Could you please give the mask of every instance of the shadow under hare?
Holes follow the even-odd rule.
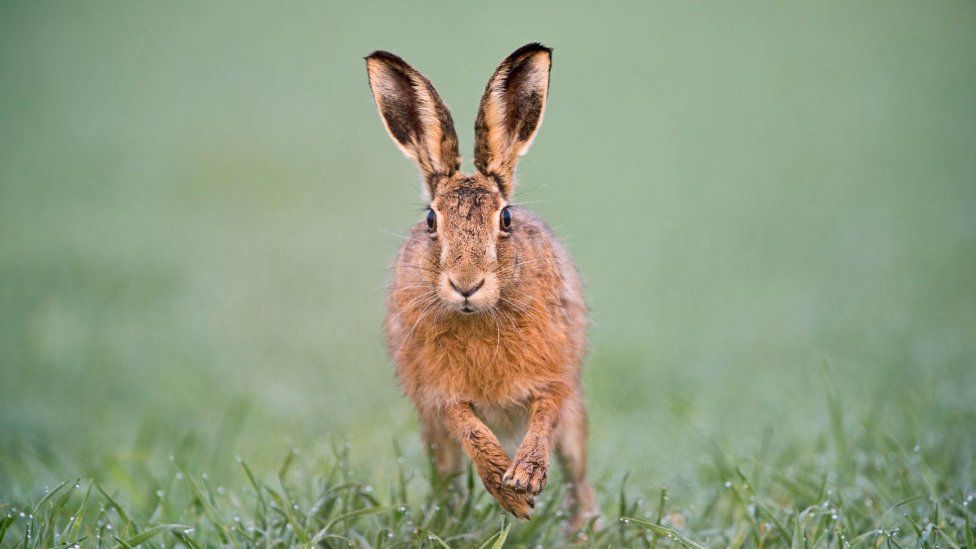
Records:
[[[395,144],[420,167],[429,207],[424,218],[412,227],[396,259],[385,324],[386,340],[400,384],[419,412],[425,442],[440,475],[447,477],[460,473],[463,448],[489,492],[509,513],[528,520],[536,497],[545,487],[553,448],[570,484],[571,528],[579,528],[596,513],[595,495],[587,479],[587,422],[579,377],[586,348],[587,309],[579,276],[571,258],[538,216],[511,202],[517,158],[528,150],[541,124],[549,85],[552,50],[534,42],[518,49],[500,64],[486,86],[475,124],[474,173],[462,173],[453,118],[429,80],[396,55],[379,50],[366,58],[369,81],[382,121]]]

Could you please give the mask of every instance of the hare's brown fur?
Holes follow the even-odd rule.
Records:
[[[581,362],[586,350],[586,306],[578,273],[567,253],[537,215],[510,203],[516,158],[527,150],[541,122],[548,85],[551,50],[532,43],[511,54],[496,71],[486,89],[476,125],[475,174],[460,173],[457,140],[449,112],[428,80],[398,57],[379,51],[366,58],[370,81],[380,113],[392,138],[419,166],[426,182],[431,219],[414,225],[398,255],[389,294],[386,324],[387,343],[400,383],[419,411],[425,439],[440,475],[455,475],[461,467],[461,449],[470,457],[485,487],[506,510],[527,519],[535,497],[545,487],[551,450],[555,448],[571,485],[572,526],[579,527],[596,509],[593,492],[586,478],[586,416],[580,383]],[[506,228],[502,215],[512,222]]]

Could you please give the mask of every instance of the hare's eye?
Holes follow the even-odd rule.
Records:
[[[429,232],[433,232],[436,228],[436,215],[433,209],[428,209],[426,220],[427,227]]]
[[[500,226],[503,231],[508,231],[511,227],[511,214],[508,207],[506,207],[501,210],[500,215]]]

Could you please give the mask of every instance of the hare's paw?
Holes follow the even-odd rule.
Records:
[[[528,520],[535,505],[535,498],[531,495],[526,493],[518,492],[513,489],[503,485],[501,485],[489,491],[502,507],[516,517],[523,520]]]
[[[503,481],[505,485],[519,492],[526,493],[534,496],[539,494],[546,485],[548,469],[548,456],[539,452],[531,452],[524,455],[517,455],[514,461],[503,476]]]

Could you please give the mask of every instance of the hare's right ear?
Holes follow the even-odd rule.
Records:
[[[438,176],[451,176],[461,167],[457,138],[450,113],[429,81],[401,58],[389,52],[377,51],[366,57],[368,76],[375,102],[388,133],[403,153],[417,162],[428,185],[428,191],[433,195]]]

